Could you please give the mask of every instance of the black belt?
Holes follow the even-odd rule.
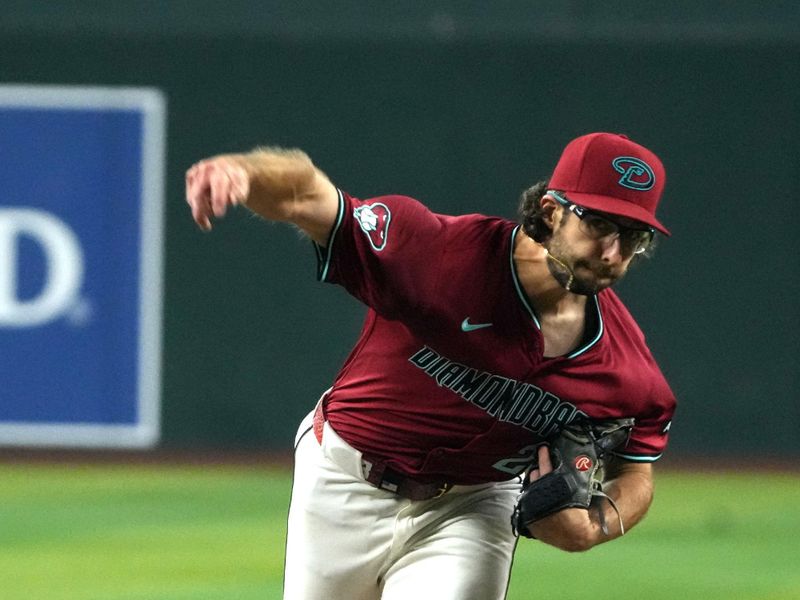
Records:
[[[415,501],[427,500],[440,497],[450,490],[454,485],[447,483],[423,483],[405,475],[388,466],[385,461],[362,453],[362,475],[366,481],[376,487],[396,494],[402,497]],[[325,419],[321,401],[314,414],[313,425],[314,434],[318,442],[322,443],[323,429]]]

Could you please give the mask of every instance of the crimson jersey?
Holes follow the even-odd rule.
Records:
[[[385,458],[390,466],[419,480],[471,484],[508,479],[522,472],[534,456],[538,443],[581,414],[594,418],[634,417],[636,423],[627,446],[617,453],[631,461],[655,461],[665,448],[676,399],[646,345],[643,334],[616,294],[608,289],[589,299],[590,332],[582,346],[565,356],[545,357],[538,319],[521,286],[512,257],[519,226],[507,220],[480,215],[446,216],[433,213],[413,198],[392,195],[361,201],[340,192],[339,214],[326,247],[316,246],[320,280],[340,284],[370,308],[359,339],[339,373],[326,400],[326,415],[333,428],[356,449]]]

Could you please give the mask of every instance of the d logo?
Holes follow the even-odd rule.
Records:
[[[652,188],[655,183],[655,176],[653,171],[649,165],[640,159],[633,157],[617,157],[612,162],[613,168],[622,175],[618,182],[621,186],[638,191],[646,191]]]
[[[19,327],[42,325],[59,317],[75,304],[83,279],[83,256],[78,239],[69,227],[53,215],[41,210],[25,208],[0,209],[0,326]],[[21,300],[17,293],[17,238],[22,235],[30,236],[41,248],[46,258],[47,270],[43,287],[37,297]]]

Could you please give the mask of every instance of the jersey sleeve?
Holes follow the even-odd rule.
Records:
[[[669,434],[675,409],[675,399],[666,382],[662,380],[652,390],[651,400],[646,411],[636,419],[635,424],[628,443],[625,448],[615,453],[620,457],[635,462],[654,462],[661,457],[668,444]]]
[[[609,417],[634,417],[635,423],[628,444],[615,452],[619,457],[636,462],[653,462],[659,459],[667,447],[672,420],[676,409],[676,398],[648,345],[644,334],[632,315],[614,291],[607,289],[598,294],[606,334],[595,356],[587,358],[587,368],[591,378],[600,386],[596,392],[604,391],[611,395],[602,396],[601,406],[594,405],[594,409]]]
[[[390,195],[364,200],[357,199],[339,191],[339,212],[326,246],[316,245],[319,280],[340,285],[365,304],[386,318],[398,318],[410,312],[426,310],[426,300],[435,292],[444,243],[444,221],[415,199],[406,196]]]

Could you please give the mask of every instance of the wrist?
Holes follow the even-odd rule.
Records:
[[[316,169],[308,156],[300,150],[288,150],[280,148],[264,148],[255,150],[249,153],[236,156],[236,162],[246,172],[249,183],[249,192],[246,203],[251,210],[270,220],[287,221],[292,219],[295,203],[302,198],[313,188],[316,175]]]
[[[610,497],[597,497],[593,501],[589,508],[589,513],[594,535],[596,539],[596,543],[601,543],[624,535],[625,531],[624,523],[619,513],[615,502]]]

